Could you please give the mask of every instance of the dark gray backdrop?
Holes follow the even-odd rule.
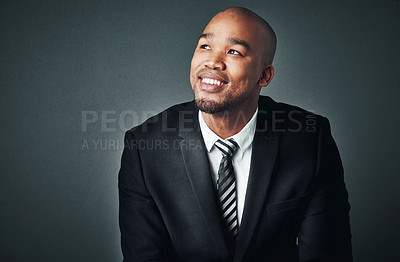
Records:
[[[243,5],[255,11],[269,21],[279,37],[275,62],[276,74],[271,84],[261,92],[277,100],[295,104],[326,116],[331,120],[332,130],[342,155],[352,207],[351,218],[355,261],[398,261],[400,208],[399,149],[399,117],[400,5],[398,0],[340,1],[303,0],[299,1],[208,1],[4,1],[0,3],[1,166],[0,189],[0,261],[117,261],[121,259],[117,218],[118,209],[117,178],[123,133],[129,127],[173,104],[193,99],[188,76],[191,57],[199,34],[214,13],[228,6]]]

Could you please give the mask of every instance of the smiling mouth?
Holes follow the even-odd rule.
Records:
[[[227,84],[227,82],[215,79],[209,78],[205,78],[207,77],[201,78],[200,76],[201,80],[201,82],[203,85],[218,87],[224,86],[222,85]]]
[[[201,82],[204,83],[212,85],[217,85],[219,86],[225,84],[223,83],[225,82],[214,79],[208,78],[202,78]]]

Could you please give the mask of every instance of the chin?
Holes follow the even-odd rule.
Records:
[[[209,114],[211,114],[215,116],[221,116],[232,110],[232,106],[228,101],[230,100],[226,100],[222,102],[218,102],[203,98],[195,98],[195,102],[198,109],[203,112]]]

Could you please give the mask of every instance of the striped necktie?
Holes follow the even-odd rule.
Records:
[[[232,156],[235,151],[238,147],[238,144],[234,141],[235,140],[231,138],[223,141],[221,140],[216,141],[214,145],[221,151],[223,156],[220,165],[218,172],[217,187],[218,196],[219,204],[224,224],[226,234],[229,240],[235,243],[238,233],[238,226],[236,202],[236,184],[234,172],[232,164]]]

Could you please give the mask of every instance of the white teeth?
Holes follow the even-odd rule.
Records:
[[[207,78],[202,78],[202,82],[204,82],[208,84],[219,85],[221,85],[221,81],[213,79]]]

